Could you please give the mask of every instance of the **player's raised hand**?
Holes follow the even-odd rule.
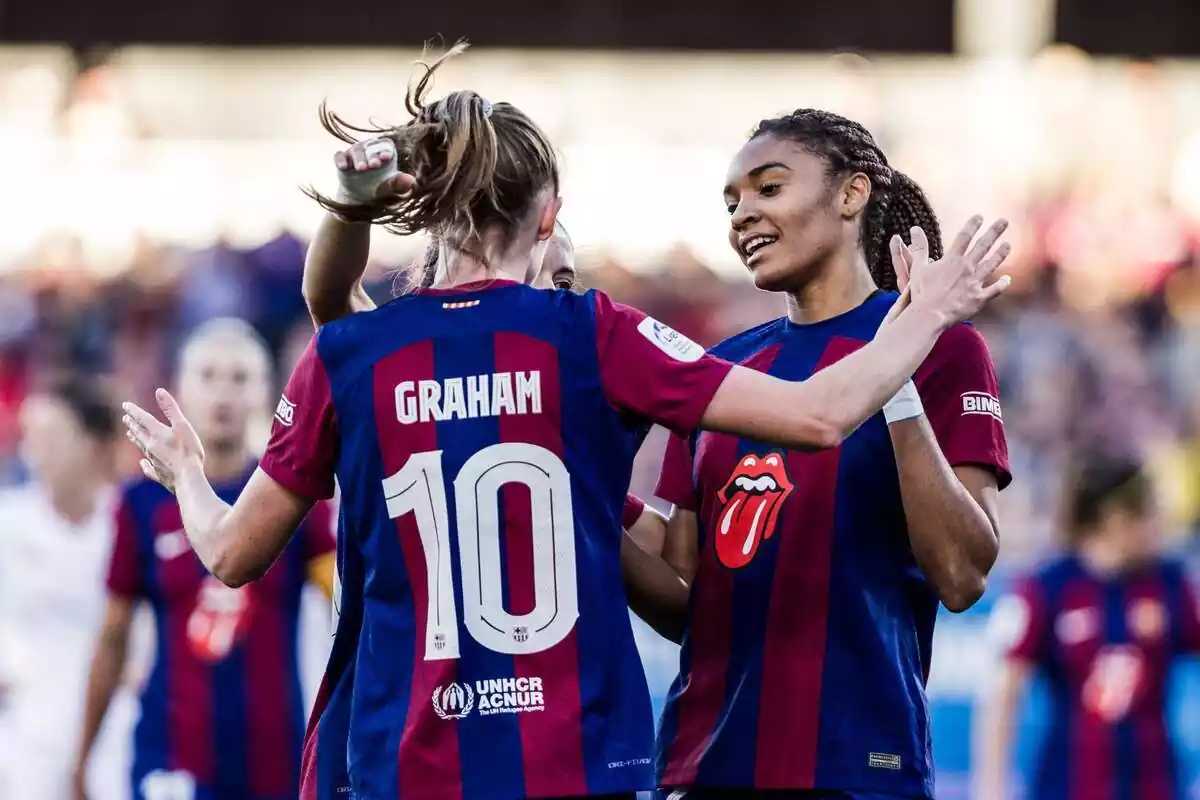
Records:
[[[377,137],[358,142],[348,148],[335,153],[334,160],[339,179],[339,201],[348,204],[366,204],[391,198],[401,198],[412,192],[416,182],[412,175],[398,171],[397,152],[393,141],[386,137]]]
[[[943,257],[930,263],[928,239],[920,227],[912,228],[912,244],[907,246],[895,236],[891,244],[892,259],[902,291],[908,291],[911,305],[937,314],[948,325],[968,319],[979,311],[986,303],[1006,290],[1012,281],[1007,275],[991,282],[991,277],[1012,250],[1008,242],[996,244],[1008,225],[1007,220],[999,219],[976,239],[984,221],[978,214],[970,219],[956,237]]]
[[[203,465],[204,449],[193,427],[183,414],[174,398],[164,389],[157,389],[156,399],[167,422],[165,425],[151,413],[132,403],[123,403],[124,416],[123,421],[127,430],[127,436],[141,451],[143,455],[140,465],[145,476],[159,483],[174,493],[177,476],[191,463]]]

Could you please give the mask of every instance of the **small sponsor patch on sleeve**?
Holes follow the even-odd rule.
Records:
[[[646,317],[639,324],[637,329],[644,337],[673,359],[685,363],[698,361],[704,353],[704,349],[692,340],[668,326],[651,317]]]
[[[998,421],[1002,422],[1002,415],[1000,401],[994,396],[985,392],[972,391],[961,394],[963,416],[976,415],[990,416]]]
[[[879,769],[901,770],[901,758],[899,755],[871,752],[868,756],[868,767]]]
[[[281,396],[274,415],[275,419],[282,425],[289,427],[293,426],[296,406],[285,396]]]

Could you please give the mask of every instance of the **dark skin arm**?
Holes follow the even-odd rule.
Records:
[[[664,548],[668,520],[648,505],[633,526],[624,534],[621,545],[621,558],[622,572],[629,606],[645,623],[665,638],[677,642],[681,640],[690,590],[687,583],[657,554]]]
[[[975,604],[986,589],[987,577],[999,553],[998,488],[995,474],[986,468],[968,465],[951,467],[941,450],[927,419],[922,416],[893,424],[889,428],[895,454],[902,498],[912,550],[917,563],[947,609],[958,614]]]

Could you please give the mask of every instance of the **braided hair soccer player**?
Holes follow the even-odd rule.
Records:
[[[761,437],[699,432],[671,437],[656,495],[675,504],[662,555],[690,585],[690,593],[676,593],[676,622],[659,630],[682,643],[680,676],[671,690],[661,725],[658,753],[659,784],[691,798],[749,796],[759,790],[809,797],[933,797],[933,771],[925,690],[937,603],[959,612],[978,600],[998,551],[997,490],[1010,480],[994,370],[983,339],[973,326],[961,324],[946,329],[905,390],[836,448],[813,454],[775,446]],[[731,217],[730,241],[759,288],[786,295],[787,315],[719,343],[712,354],[777,377],[801,381],[822,375],[875,337],[909,271],[928,269],[927,262],[998,264],[1008,253],[1000,220],[980,236],[981,218],[972,219],[943,254],[938,223],[922,190],[892,166],[863,126],[828,112],[804,109],[761,122],[730,165],[725,197]]]

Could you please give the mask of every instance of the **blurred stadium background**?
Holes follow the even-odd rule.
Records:
[[[781,299],[753,291],[727,245],[720,189],[727,160],[758,118],[804,105],[828,108],[867,124],[896,164],[929,190],[945,226],[955,227],[973,211],[1012,218],[1014,290],[980,322],[999,367],[1016,482],[1003,495],[1003,562],[981,606],[939,624],[931,689],[940,798],[967,797],[971,708],[989,678],[986,613],[1012,570],[1032,565],[1057,547],[1054,514],[1063,464],[1082,443],[1099,439],[1144,453],[1154,468],[1175,544],[1196,551],[1200,535],[1200,5],[1193,0],[884,0],[730,3],[671,0],[461,0],[439,4],[309,2],[279,6],[263,0],[185,4],[130,0],[8,0],[0,9],[0,482],[22,482],[16,415],[24,396],[51,372],[70,365],[111,375],[125,397],[145,402],[164,376],[179,338],[204,319],[233,314],[251,321],[275,348],[283,376],[311,333],[298,288],[306,240],[321,216],[297,185],[330,186],[333,142],[319,129],[314,112],[323,98],[350,120],[402,120],[403,87],[422,38],[468,36],[476,49],[444,69],[440,89],[465,85],[518,104],[544,125],[565,156],[565,215],[587,280],[707,344],[781,312]],[[1194,782],[1200,773],[1200,669],[1182,670],[1171,709],[1178,744]],[[394,270],[419,253],[421,243],[379,235],[375,246],[374,290],[386,297]],[[676,669],[674,648],[643,630],[645,663],[660,694]],[[663,439],[654,435],[642,452],[633,491],[650,495]],[[310,655],[315,675],[323,660],[325,610],[315,611]],[[1039,702],[1033,697],[1024,728],[1025,751],[1039,734]]]

